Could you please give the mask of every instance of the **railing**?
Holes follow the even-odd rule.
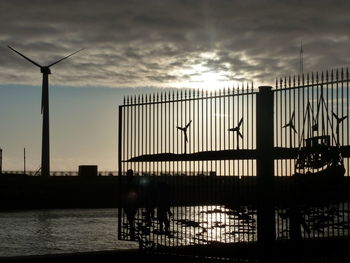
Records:
[[[142,96],[126,97],[119,109],[119,174],[124,182],[123,203],[119,211],[119,240],[139,240],[141,244],[159,248],[209,247],[215,244],[259,243],[265,246],[283,240],[310,239],[326,239],[350,236],[349,213],[350,209],[349,194],[349,118],[345,118],[349,112],[349,70],[336,71],[278,80],[275,89],[260,86],[259,91],[249,86],[210,92],[192,90]],[[329,136],[330,140],[326,149],[339,154],[340,158],[328,160],[326,169],[333,169],[332,163],[341,171],[340,175],[324,176],[319,166],[314,173],[323,175],[316,177],[298,175],[297,166],[308,138]],[[169,208],[173,217],[168,217],[164,208]],[[316,160],[322,156],[314,154],[312,158]]]

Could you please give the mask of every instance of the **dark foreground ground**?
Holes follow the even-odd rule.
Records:
[[[0,258],[0,262],[11,263],[54,262],[52,263],[83,262],[147,262],[156,263],[160,262],[171,263],[180,262],[178,263],[203,262],[215,262],[278,263],[350,263],[350,241],[347,239],[330,239],[328,240],[305,240],[301,243],[294,245],[284,242],[279,242],[269,249],[266,247],[261,247],[256,244],[222,244],[193,247],[180,247],[168,249],[168,251],[153,253],[136,250],[121,250],[62,254],[46,255]],[[187,256],[191,253],[197,256]]]
[[[0,258],[0,262],[13,263],[30,263],[39,262],[37,263],[46,262],[58,263],[77,262],[137,262],[141,263],[145,262],[155,263],[162,262],[169,263],[182,262],[186,263],[195,262],[213,262],[213,260],[208,259],[191,257],[185,256],[174,256],[161,254],[157,255],[146,253],[141,252],[137,250],[119,250],[115,251],[111,251],[91,252],[68,254],[45,255],[39,256],[30,256],[20,257],[4,258]],[[224,262],[221,259],[220,262]]]

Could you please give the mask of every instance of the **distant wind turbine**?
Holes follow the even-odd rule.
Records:
[[[243,117],[242,117],[237,126],[233,128],[228,129],[228,131],[236,132],[237,134],[237,149],[239,149],[239,138],[240,136],[243,140],[243,136],[240,131],[240,128],[243,122]]]
[[[41,112],[43,116],[42,137],[42,149],[41,168],[41,172],[42,176],[50,176],[50,151],[49,128],[49,85],[48,76],[51,72],[50,67],[55,65],[79,52],[84,49],[81,49],[75,52],[52,63],[46,66],[43,66],[32,60],[10,46],[7,47],[22,57],[36,66],[40,68],[41,73],[43,74],[42,91]]]
[[[339,126],[347,117],[348,116],[339,117],[332,111],[333,116],[335,117],[337,122],[336,126],[337,142],[339,146]]]
[[[297,132],[295,128],[294,123],[295,112],[293,111],[290,121],[281,128],[291,127],[289,128],[295,132],[293,133],[297,133]],[[290,147],[292,147],[292,134],[290,134]]]
[[[184,152],[186,155],[186,145],[188,141],[187,132],[187,130],[190,125],[192,121],[191,119],[190,121],[185,127],[181,127],[177,126],[177,129],[182,130],[180,131],[184,132],[185,141],[184,148]]]

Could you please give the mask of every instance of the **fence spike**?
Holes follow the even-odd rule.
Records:
[[[288,79],[288,86],[291,87],[291,76],[289,74]]]
[[[284,80],[284,88],[287,88],[287,80],[285,79],[287,79],[285,75]]]
[[[331,82],[333,82],[334,76],[334,72],[332,68],[331,73]]]
[[[336,72],[336,76],[335,77],[337,82],[339,79],[339,71],[337,67]]]
[[[320,73],[316,72],[316,84],[318,84],[319,80],[319,74]]]
[[[124,106],[126,101],[125,99],[125,96],[124,94],[123,101]]]
[[[301,75],[301,85],[304,85],[305,80],[305,76],[303,72]]]
[[[349,80],[349,71],[347,66],[346,71],[346,79]]]
[[[341,71],[341,80],[344,80],[344,69],[342,66]]]

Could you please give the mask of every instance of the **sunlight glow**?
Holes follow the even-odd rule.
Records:
[[[208,61],[212,61],[216,59],[216,53],[204,53],[200,56],[203,60],[203,62],[199,64],[195,64],[185,69],[178,70],[172,73],[178,76],[181,76],[184,81],[179,83],[175,83],[175,87],[181,88],[185,87],[190,88],[197,88],[211,91],[237,85],[239,82],[230,79],[229,76],[232,72],[229,72],[229,65],[225,64],[224,66],[227,70],[216,71],[204,64],[209,62]]]

